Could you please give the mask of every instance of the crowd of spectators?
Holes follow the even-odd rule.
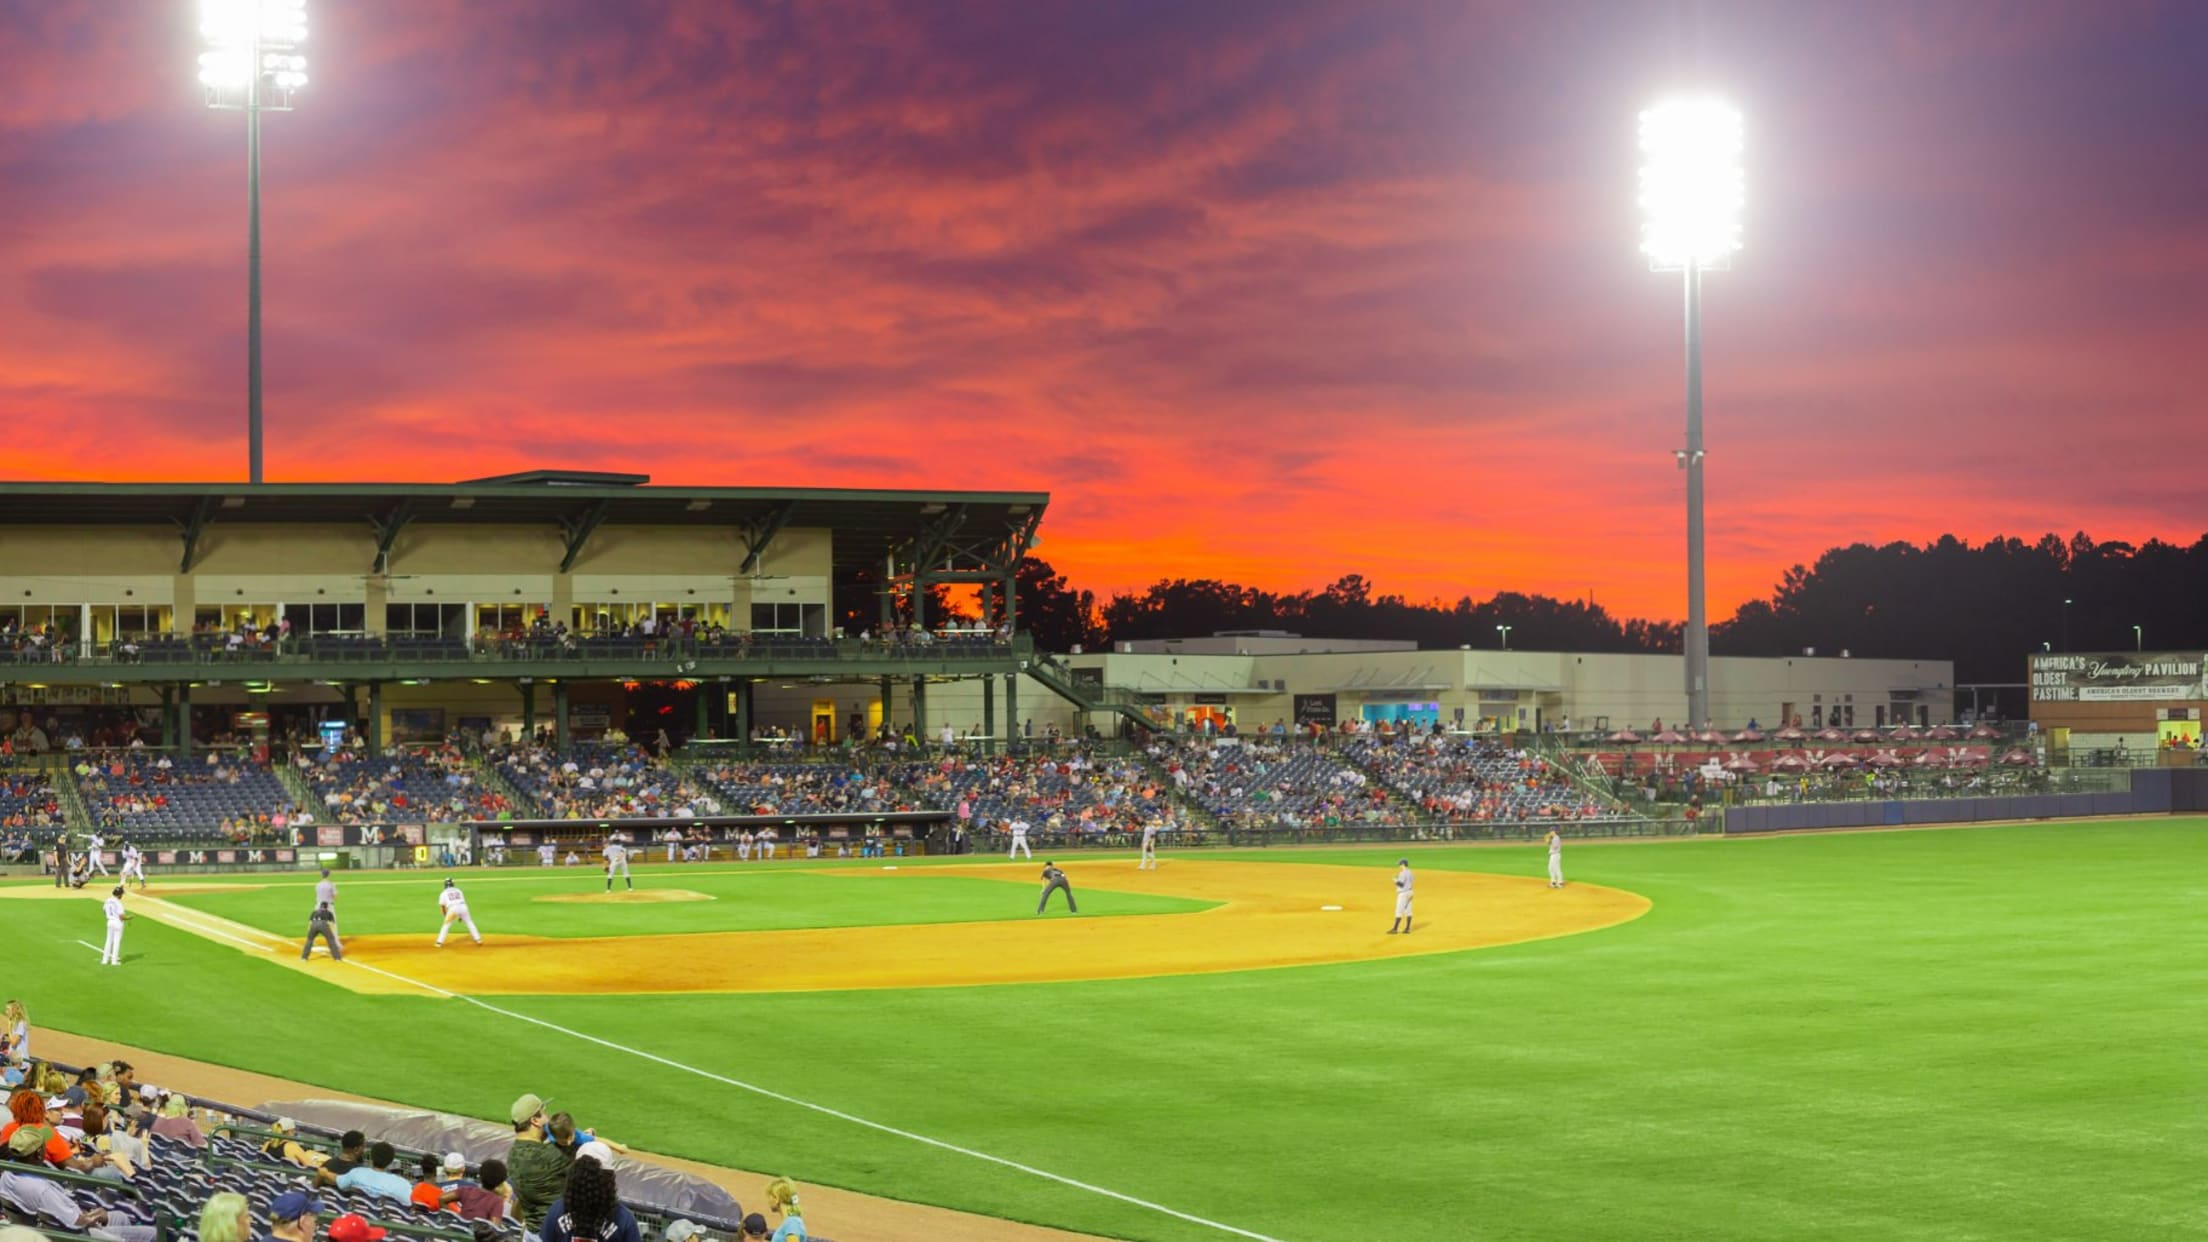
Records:
[[[1051,833],[1071,835],[1128,832],[1151,822],[1168,831],[1185,826],[1186,814],[1156,770],[1139,758],[1102,756],[1082,747],[1062,753],[990,756],[949,754],[888,765],[884,770],[895,788],[927,806],[953,812],[960,833],[1001,832],[1017,821]]]
[[[62,812],[58,794],[46,773],[41,769],[0,769],[0,828],[7,828],[10,842],[23,830],[58,826],[62,821]]]
[[[814,763],[723,761],[692,770],[695,777],[717,794],[728,815],[864,814],[923,808],[910,792],[882,774],[870,774],[848,764],[829,762]]]
[[[215,824],[226,838],[241,843],[287,843],[298,807],[269,765],[248,755],[215,751],[178,758],[165,751],[133,750],[80,755],[72,769],[87,808],[101,827],[109,829],[203,827]]]
[[[481,782],[465,754],[450,744],[429,748],[400,750],[373,757],[358,748],[342,748],[316,756],[302,751],[294,761],[309,786],[323,802],[336,823],[418,823],[462,819],[495,819],[510,815],[513,809],[505,794]]]
[[[1406,796],[1429,815],[1451,822],[1570,821],[1601,818],[1614,814],[1599,800],[1575,786],[1567,774],[1539,755],[1479,738],[1411,731],[1392,737],[1359,735],[1342,745],[1344,757]]]
[[[1293,828],[1338,825],[1347,822],[1382,822],[1392,817],[1386,792],[1361,771],[1337,762],[1327,750],[1260,734],[1241,737],[1161,737],[1150,744],[1147,753],[1163,767],[1177,787],[1225,825]]]
[[[795,1188],[781,1178],[767,1184],[767,1213],[738,1214],[710,1228],[622,1199],[617,1169],[628,1148],[594,1133],[530,1093],[513,1102],[513,1139],[502,1155],[471,1162],[463,1152],[415,1152],[361,1131],[313,1132],[288,1118],[242,1116],[138,1080],[133,1066],[120,1060],[71,1072],[31,1056],[29,1025],[20,1002],[9,1001],[0,1041],[0,1075],[7,1087],[7,1115],[0,1127],[0,1207],[7,1225],[26,1225],[113,1242],[247,1242],[260,1237],[286,1242],[376,1242],[381,1238],[471,1233],[481,1242],[536,1238],[546,1242],[643,1242],[646,1229],[667,1242],[810,1238]]]
[[[720,801],[711,794],[688,789],[677,771],[654,757],[649,749],[633,744],[575,743],[565,753],[535,742],[490,753],[501,774],[525,796],[535,801],[544,817],[564,819],[683,817],[720,814]]]

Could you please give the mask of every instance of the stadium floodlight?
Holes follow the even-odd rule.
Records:
[[[1513,626],[1508,624],[1499,624],[1495,627],[1500,637],[1500,649],[1508,651],[1508,636]]]
[[[306,0],[200,0],[200,31],[205,47],[198,57],[198,77],[209,108],[244,111],[247,123],[249,220],[248,367],[249,483],[263,482],[261,343],[260,207],[260,113],[290,110],[294,93],[307,85],[306,60],[299,50],[307,39]]]
[[[1702,427],[1701,272],[1726,268],[1741,243],[1741,214],[1745,199],[1742,167],[1743,125],[1738,111],[1715,99],[1697,98],[1666,102],[1639,114],[1639,142],[1644,161],[1640,170],[1641,248],[1653,270],[1684,273],[1686,342],[1686,446],[1675,454],[1679,467],[1687,473],[1688,611],[1684,648],[1689,723],[1694,729],[1708,728],[1709,646],[1705,596],[1704,457]]]

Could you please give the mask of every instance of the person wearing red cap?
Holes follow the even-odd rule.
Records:
[[[333,1220],[325,1231],[328,1242],[378,1242],[386,1236],[386,1230],[372,1225],[363,1217],[357,1214],[346,1214]]]

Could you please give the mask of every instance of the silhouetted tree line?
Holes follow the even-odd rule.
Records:
[[[2208,534],[2191,545],[2097,543],[2081,532],[2066,542],[2051,533],[2034,542],[1998,537],[1977,546],[1949,535],[1921,546],[1904,542],[1831,548],[1812,565],[1791,567],[1768,600],[1751,601],[1711,628],[1713,653],[1775,657],[1814,648],[1819,655],[1951,659],[1960,683],[2022,681],[2027,654],[2042,650],[2129,650],[2139,638],[2148,649],[2196,649],[2208,640]],[[1408,640],[1424,648],[1499,646],[1498,625],[1509,625],[1509,646],[1520,649],[1665,653],[1681,650],[1680,624],[1614,617],[1598,605],[1504,591],[1489,598],[1415,603],[1400,595],[1375,595],[1362,575],[1347,574],[1319,592],[1277,593],[1213,579],[1164,579],[1099,605],[1092,592],[1076,590],[1044,561],[1029,559],[1018,576],[1020,622],[1045,649],[1094,648],[1114,640],[1200,636],[1223,630],[1280,629],[1308,636]]]

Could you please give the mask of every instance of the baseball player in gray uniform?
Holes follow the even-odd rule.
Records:
[[[1399,859],[1399,870],[1394,881],[1396,893],[1395,900],[1395,918],[1387,934],[1409,934],[1411,930],[1414,883],[1414,876],[1407,858]]]
[[[627,847],[617,838],[608,837],[603,852],[605,860],[606,882],[606,891],[610,893],[613,879],[617,872],[624,879],[627,889],[633,891],[634,886],[630,871]]]
[[[1037,912],[1038,916],[1046,911],[1052,893],[1062,890],[1065,894],[1069,913],[1078,913],[1072,888],[1064,872],[1056,867],[1054,862],[1047,861],[1041,875],[1043,886]]]

